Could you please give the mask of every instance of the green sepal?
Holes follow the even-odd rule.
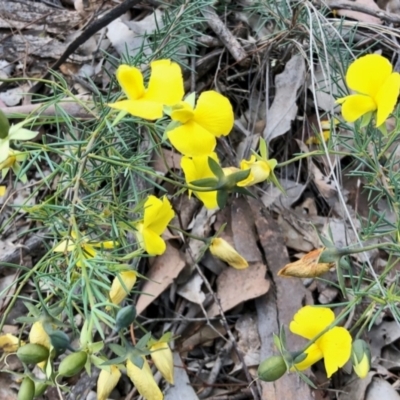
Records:
[[[224,208],[227,202],[228,198],[228,192],[223,190],[219,190],[217,193],[217,203],[219,208],[222,209]]]
[[[114,343],[110,343],[112,344],[109,344],[109,348],[117,355],[121,357],[125,355],[126,355],[127,351],[126,348],[120,345]]]
[[[204,179],[200,179],[190,182],[191,187],[192,186],[195,186],[201,188],[210,188],[210,191],[213,191],[218,189],[218,185],[219,181],[215,178],[202,178]],[[190,190],[194,190],[196,189],[192,189]]]
[[[208,157],[208,164],[211,170],[214,175],[218,180],[220,182],[225,178],[225,174],[224,174],[223,170],[218,162],[211,157]]]
[[[127,360],[128,356],[127,353],[126,355],[114,358],[103,362],[100,367],[103,366],[110,366],[115,364],[119,364],[123,363]]]
[[[365,114],[361,117],[360,126],[360,128],[364,128],[368,126],[372,119],[373,113],[372,111]]]

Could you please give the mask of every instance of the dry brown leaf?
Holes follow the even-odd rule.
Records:
[[[140,314],[166,289],[171,285],[185,266],[185,262],[180,252],[167,242],[167,247],[165,252],[163,255],[156,257],[154,262],[147,274],[148,281],[146,281],[141,289],[142,292],[136,304],[137,313]]]
[[[344,9],[340,9],[336,11],[338,15],[354,19],[365,23],[372,24],[376,24],[381,25],[382,23],[381,19],[368,14],[366,14],[361,12]],[[376,11],[380,11],[380,9],[376,3],[372,0],[357,0],[349,2],[350,4],[354,4],[367,7],[372,10]],[[329,0],[328,3],[329,5]]]
[[[196,273],[183,285],[176,292],[182,297],[191,302],[198,304],[202,304],[206,297],[204,293],[201,288],[203,284],[203,280],[200,275]]]
[[[247,269],[241,270],[237,270],[230,267],[225,269],[217,278],[217,295],[220,300],[221,306],[223,311],[227,311],[248,300],[256,298],[268,292],[271,283],[266,278],[267,266],[260,262],[257,262],[250,265]],[[209,308],[207,313],[209,317],[219,315],[220,311],[216,303]]]
[[[266,120],[267,123],[263,133],[264,138],[268,142],[277,137],[287,132],[291,126],[291,122],[295,117],[297,113],[297,106],[296,102],[298,89],[304,84],[306,75],[305,70],[305,62],[301,54],[296,54],[287,63],[282,73],[276,76],[275,83],[276,94],[271,106],[267,111]]]
[[[202,326],[200,330],[193,335],[188,338],[181,344],[180,348],[182,352],[190,351],[200,344],[204,347],[205,346],[209,345],[209,346],[213,345],[215,338],[220,337],[226,335],[226,328],[218,321],[211,321],[210,324]]]

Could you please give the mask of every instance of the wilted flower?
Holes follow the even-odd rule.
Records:
[[[242,181],[237,184],[240,187],[248,187],[267,180],[277,164],[277,161],[274,159],[269,160],[267,159],[257,159],[255,155],[251,155],[250,160],[242,160],[240,164],[240,170],[246,170],[250,169],[251,171],[248,177]]]
[[[171,350],[167,342],[159,341],[152,344],[149,349],[151,352],[151,357],[155,365],[162,375],[166,381],[170,383],[170,384],[174,384],[174,370],[173,355]]]
[[[0,197],[4,196],[7,190],[6,186],[2,186],[4,185],[0,186]]]
[[[169,201],[165,195],[161,200],[150,194],[144,205],[144,217],[142,221],[137,224],[137,232],[138,240],[143,248],[146,250],[149,255],[160,255],[164,253],[166,249],[165,241],[161,238],[161,234],[165,231],[166,227],[173,218],[175,214]]]
[[[24,341],[19,341],[18,337],[15,336],[9,333],[7,334],[0,335],[0,349],[1,349],[6,353],[11,353],[17,351],[18,347],[24,345]]]
[[[325,250],[325,248],[321,248],[312,251],[303,256],[302,258],[292,263],[288,264],[280,270],[278,272],[278,276],[289,277],[310,278],[317,277],[329,271],[336,263],[323,263],[319,262],[321,255]]]
[[[121,373],[119,369],[116,365],[112,365],[107,369],[102,369],[99,375],[97,382],[97,400],[106,400],[110,394],[117,384],[121,376]]]
[[[145,400],[163,400],[163,395],[154,378],[150,368],[146,359],[143,357],[144,365],[143,363],[142,369],[138,367],[128,359],[126,364],[127,370],[127,374],[138,391],[140,395],[144,397]]]
[[[41,321],[38,321],[34,322],[31,328],[29,335],[29,339],[30,343],[36,344],[40,344],[48,349],[50,349],[51,342],[49,336],[46,332]]]
[[[323,358],[328,378],[346,363],[350,358],[352,346],[352,339],[348,330],[342,327],[335,326],[321,336],[305,350],[307,357],[299,363],[295,364],[295,368],[300,371],[308,368]],[[328,308],[305,306],[296,313],[290,325],[290,329],[292,333],[299,335],[309,340],[313,339],[334,322],[335,316],[332,310]]]
[[[114,278],[109,294],[110,299],[113,304],[118,304],[122,302],[129,293],[135,284],[137,279],[137,275],[135,271],[131,270],[121,272]]]
[[[172,120],[180,122],[182,125],[168,131],[167,135],[171,143],[178,151],[187,156],[202,156],[207,155],[213,152],[216,146],[216,137],[225,136],[229,134],[233,126],[234,120],[233,110],[228,98],[214,91],[206,91],[200,94],[195,109],[186,100],[174,106],[171,115]]]
[[[351,357],[351,359],[355,373],[362,379],[367,376],[371,366],[371,354],[370,349],[368,345],[363,339],[358,339],[353,342]]]
[[[221,238],[214,238],[211,243],[210,250],[211,254],[227,263],[236,269],[244,269],[248,267],[248,263],[228,242]]]
[[[31,131],[22,127],[34,119],[28,119],[10,127],[7,136],[3,138],[0,138],[0,163],[6,160],[9,155],[10,144],[10,140],[20,140],[25,141],[30,140],[37,136],[39,132]]]
[[[117,79],[123,91],[129,99],[115,102],[117,103],[107,104],[112,108],[124,111],[138,117],[150,120],[154,120],[162,117],[164,104],[171,106],[182,100],[184,93],[183,79],[180,66],[176,63],[169,60],[160,60],[150,63],[151,73],[147,90],[144,85],[142,72],[138,68],[125,65],[120,65],[116,73]]]
[[[349,88],[358,93],[338,99],[337,102],[342,105],[342,114],[344,119],[349,122],[353,122],[365,114],[369,112],[377,111],[376,122],[377,127],[381,126],[393,111],[400,91],[400,74],[393,71],[393,67],[389,60],[382,56],[377,54],[370,54],[359,58],[350,64],[346,76],[346,82]]]
[[[96,258],[98,252],[96,248],[114,249],[116,243],[113,241],[107,241],[97,242],[89,241],[88,238],[82,238],[78,243],[77,239],[77,235],[72,230],[71,234],[71,238],[66,238],[61,241],[53,250],[55,252],[68,252],[75,251],[78,246],[80,246],[82,250],[82,254],[78,252],[78,259],[76,264],[80,268],[86,259]]]

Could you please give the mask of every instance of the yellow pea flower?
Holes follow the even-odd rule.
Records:
[[[191,157],[186,156],[182,157],[181,162],[181,167],[184,173],[185,177],[185,181],[189,184],[194,181],[202,179],[215,177],[209,166],[208,160],[209,156],[218,162],[218,158],[216,153],[212,153],[207,155]],[[201,200],[207,209],[213,209],[218,207],[217,200],[217,191],[201,192],[193,191],[195,196]],[[193,192],[190,189],[189,192],[189,198]]]
[[[251,155],[250,160],[242,160],[240,164],[240,170],[246,170],[250,169],[251,171],[248,177],[244,180],[238,183],[237,186],[242,187],[248,187],[267,180],[277,164],[277,161],[274,159],[269,160],[265,159],[257,159],[255,155]]]
[[[7,190],[7,187],[5,186],[0,186],[0,197],[4,196]]]
[[[50,349],[51,343],[49,335],[46,332],[41,321],[36,321],[32,326],[29,335],[29,339],[30,343],[39,344],[47,348],[48,349]]]
[[[184,101],[173,107],[171,114],[172,120],[180,122],[181,125],[168,131],[167,136],[173,146],[185,156],[204,156],[213,152],[216,146],[216,137],[225,136],[229,134],[233,126],[234,120],[233,110],[228,98],[214,91],[207,91],[200,94],[195,109],[188,102]]]
[[[10,353],[15,352],[19,349],[19,343],[21,346],[25,344],[23,341],[19,341],[18,337],[15,336],[9,333],[7,334],[0,335],[0,349],[1,349],[6,353]]]
[[[129,293],[135,284],[137,279],[137,275],[135,271],[129,270],[131,271],[125,271],[121,272],[114,278],[109,294],[110,299],[113,304],[118,304],[122,302]],[[124,286],[122,285],[121,281],[123,282]]]
[[[142,73],[138,68],[125,65],[120,65],[116,73],[117,80],[128,99],[109,104],[109,107],[119,110],[125,111],[135,116],[150,120],[154,120],[162,117],[164,104],[171,106],[182,100],[184,93],[184,87],[182,73],[180,66],[176,63],[166,59],[150,62],[151,73],[147,89],[145,87]]]
[[[349,122],[353,122],[368,112],[376,111],[376,127],[381,126],[393,111],[400,91],[400,73],[393,72],[393,68],[389,60],[382,56],[377,54],[370,54],[359,58],[349,65],[346,75],[346,82],[349,88],[357,93],[346,96],[337,100],[337,103],[342,104],[342,115],[345,120]]]
[[[366,342],[362,339],[358,339],[353,342],[352,350],[351,359],[355,373],[359,376],[359,378],[363,379],[367,376],[371,366],[371,354],[370,349]]]
[[[144,397],[145,400],[163,400],[163,395],[154,378],[147,361],[143,356],[144,363],[142,368],[138,368],[137,366],[128,359],[126,364],[127,370],[127,374],[138,391],[140,395]]]
[[[99,375],[97,383],[97,400],[106,400],[110,394],[117,384],[121,376],[121,373],[119,369],[116,365],[111,365],[109,370],[102,369]]]
[[[174,370],[173,355],[168,343],[159,341],[160,342],[153,343],[150,347],[151,357],[155,365],[162,375],[166,381],[170,383],[170,384],[174,384]]]
[[[82,238],[78,243],[76,233],[72,231],[71,234],[71,238],[66,238],[59,242],[57,246],[52,250],[55,252],[70,252],[74,251],[79,245],[82,250],[82,256],[80,253],[76,265],[81,268],[86,259],[96,258],[98,252],[95,248],[113,249],[116,243],[112,241],[94,242],[90,241],[86,238]]]
[[[138,240],[142,247],[146,250],[149,255],[160,255],[164,253],[166,249],[165,241],[161,237],[161,235],[164,231],[169,223],[173,218],[175,214],[169,201],[165,195],[161,200],[150,194],[144,205],[144,219],[136,225]]]
[[[29,154],[14,150],[9,149],[8,156],[3,162],[0,162],[0,168],[2,176],[3,181],[11,167],[15,175],[19,175],[19,180],[23,183],[27,183],[27,178],[26,174],[20,174],[21,168],[20,163],[25,161]]]
[[[346,363],[350,359],[352,347],[352,338],[348,330],[342,327],[335,326],[321,336],[310,346],[305,351],[307,357],[299,363],[295,364],[295,369],[302,371],[308,368],[323,358],[328,378]],[[314,338],[335,321],[335,316],[332,310],[328,308],[305,306],[298,311],[294,316],[293,320],[290,324],[290,331],[309,340]]]
[[[214,238],[211,243],[210,250],[211,254],[227,263],[236,269],[244,269],[248,267],[248,262],[227,242],[221,238]]]

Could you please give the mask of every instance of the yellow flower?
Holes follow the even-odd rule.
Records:
[[[50,349],[51,342],[49,336],[44,329],[43,325],[41,321],[36,321],[32,326],[29,335],[29,339],[30,343],[39,344],[47,348],[48,349]]]
[[[116,365],[111,365],[109,371],[105,369],[102,369],[99,375],[97,383],[97,400],[106,400],[110,394],[117,384],[121,376],[121,373],[119,369]]]
[[[244,180],[238,183],[237,186],[242,187],[246,187],[251,186],[264,181],[269,178],[270,174],[273,170],[277,164],[275,159],[268,160],[264,159],[257,159],[255,155],[251,155],[250,160],[242,160],[240,164],[240,170],[246,170],[250,169],[251,171],[248,177]]]
[[[151,357],[155,365],[162,375],[166,381],[170,383],[170,384],[174,384],[174,370],[173,355],[168,343],[164,342],[157,342],[152,344],[150,348],[151,353]]]
[[[138,240],[143,248],[146,250],[149,255],[160,255],[164,253],[166,249],[165,241],[161,237],[161,235],[164,231],[169,223],[173,218],[175,214],[169,201],[165,195],[161,200],[150,194],[144,205],[144,217],[142,221],[137,224],[137,232]]]
[[[11,168],[17,177],[19,174],[19,180],[23,183],[27,183],[27,178],[26,174],[21,174],[21,167],[20,163],[25,161],[29,154],[14,150],[9,149],[8,156],[4,161],[0,163],[0,169],[2,173],[2,179],[5,178],[10,168]]]
[[[125,271],[121,272],[114,278],[109,294],[110,299],[113,304],[118,304],[122,302],[129,293],[135,284],[137,279],[137,275],[135,271],[129,270],[131,271]],[[122,286],[121,280],[124,284]]]
[[[352,63],[347,70],[346,81],[349,88],[357,93],[338,99],[337,102],[342,105],[342,115],[345,120],[349,122],[353,122],[365,114],[369,112],[377,111],[376,122],[377,127],[381,126],[393,111],[400,91],[400,74],[394,71],[389,60],[377,54],[371,54],[359,58]]]
[[[230,265],[236,269],[244,269],[248,267],[248,262],[227,242],[221,238],[214,238],[211,243],[210,247],[210,251],[215,257],[219,258]]]
[[[229,134],[233,126],[234,120],[233,109],[228,99],[224,96],[214,91],[205,91],[199,96],[196,107],[194,109],[189,103],[184,101],[175,106],[171,114],[172,120],[180,122],[182,125],[168,131],[167,135],[171,143],[178,151],[187,156],[201,156],[207,155],[213,152],[216,146],[216,137],[225,136]]]
[[[127,370],[127,374],[138,391],[140,395],[144,397],[145,400],[163,400],[163,395],[156,382],[153,376],[150,368],[146,359],[143,356],[144,363],[142,369],[139,368],[128,359],[126,364]]]
[[[310,346],[305,351],[307,358],[294,366],[299,370],[305,370],[323,358],[328,378],[346,363],[350,358],[352,346],[352,339],[350,334],[346,328],[336,326],[329,330],[320,337]],[[335,321],[335,317],[333,311],[328,308],[322,308],[309,306],[305,306],[296,313],[290,325],[291,332],[310,340],[314,338]]]
[[[116,73],[117,80],[128,99],[116,102],[108,105],[112,108],[125,111],[135,116],[150,120],[154,120],[162,117],[164,104],[171,106],[182,100],[184,93],[183,79],[180,66],[176,63],[169,60],[160,60],[150,63],[151,73],[147,89],[144,88],[143,76],[141,72],[138,68],[125,65],[120,65]]]
[[[0,197],[4,196],[7,190],[6,186],[0,186]]]
[[[329,271],[336,263],[320,263],[319,260],[325,248],[321,248],[312,251],[303,256],[302,258],[292,263],[288,264],[280,270],[278,272],[278,276],[288,277],[311,278],[317,277]]]
[[[15,336],[9,333],[7,334],[0,335],[0,349],[2,349],[5,353],[9,353],[16,352],[18,349],[20,344],[21,346],[25,344],[23,341],[19,341],[18,337]]]
[[[77,237],[76,233],[72,231],[71,234],[71,238],[66,238],[61,241],[53,250],[55,252],[71,252],[76,250],[79,245],[82,249],[82,253],[78,253],[78,260],[75,264],[80,268],[86,259],[96,258],[98,252],[95,248],[113,249],[116,243],[112,241],[94,242],[89,241],[87,238],[83,238],[78,242],[76,241]]]
[[[216,153],[212,153],[210,154],[201,156],[191,157],[184,156],[181,160],[181,167],[184,173],[186,182],[189,184],[194,181],[202,179],[215,177],[209,166],[208,160],[209,156],[218,162],[218,158]],[[194,191],[194,195],[201,200],[207,209],[213,209],[218,207],[217,200],[217,191],[204,192],[200,192]],[[189,189],[189,198],[191,195],[192,191]]]

